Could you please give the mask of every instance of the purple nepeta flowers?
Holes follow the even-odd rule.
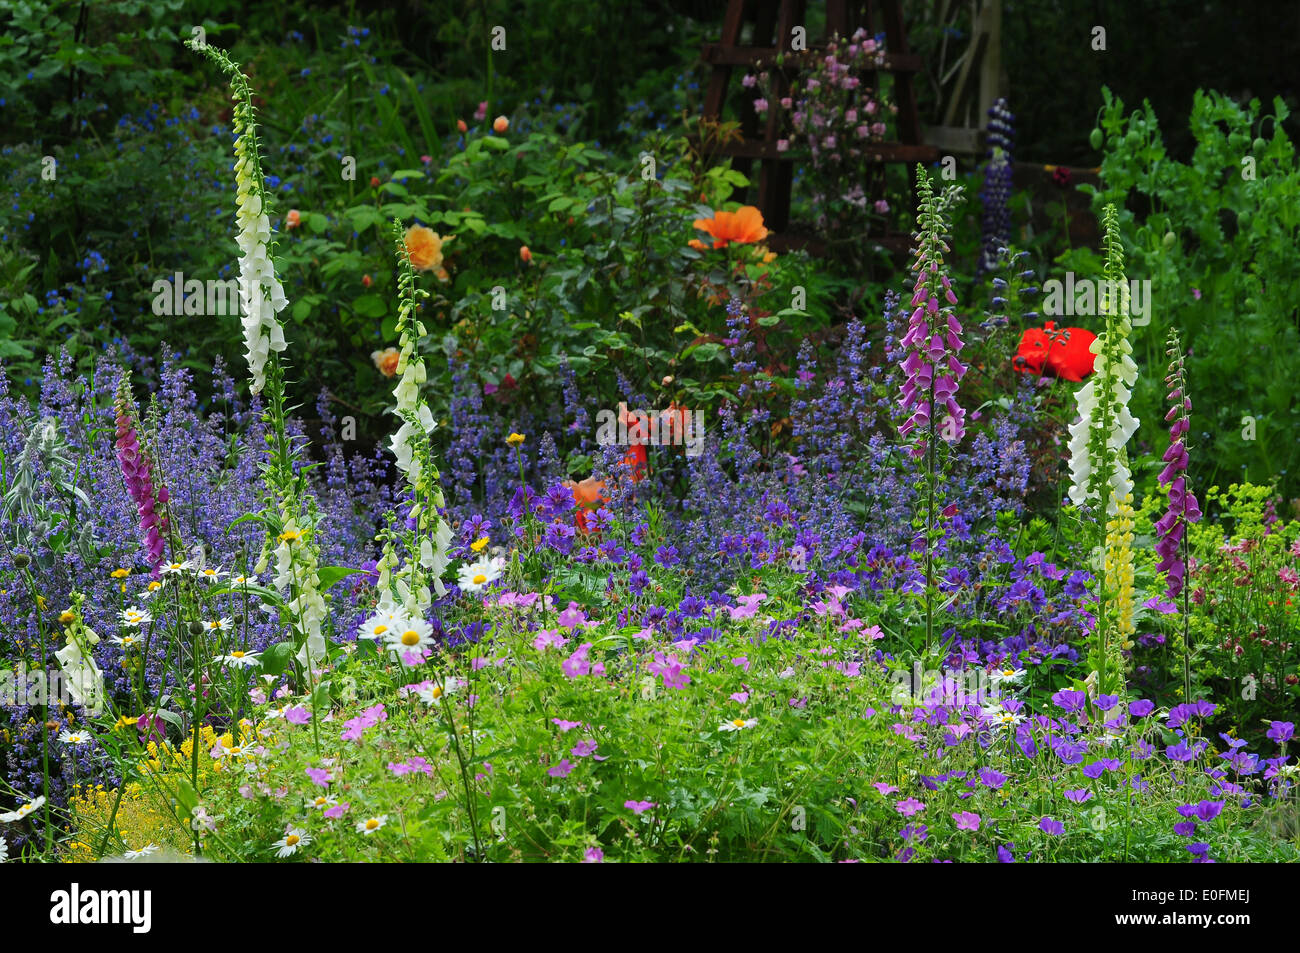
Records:
[[[166,503],[169,497],[165,486],[154,487],[153,468],[149,454],[140,446],[134,405],[130,395],[128,380],[124,377],[119,386],[114,406],[116,429],[115,447],[120,466],[129,494],[137,509],[144,544],[152,571],[156,577],[163,560],[165,546],[162,534],[167,528],[166,515],[157,511],[159,506]]]

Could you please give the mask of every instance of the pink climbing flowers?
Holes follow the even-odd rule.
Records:
[[[166,510],[161,509],[168,499],[168,492],[165,486],[155,486],[153,465],[149,454],[140,444],[136,414],[128,380],[124,377],[119,385],[114,402],[116,428],[115,441],[116,453],[128,492],[137,509],[142,537],[152,572],[156,576],[163,561],[165,545],[163,534],[167,528]]]

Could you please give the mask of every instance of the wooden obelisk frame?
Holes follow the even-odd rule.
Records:
[[[894,78],[893,92],[899,141],[870,145],[866,153],[880,166],[863,186],[872,200],[884,197],[886,163],[930,163],[939,159],[938,149],[922,143],[912,77],[922,69],[921,57],[910,52],[903,26],[900,0],[855,2],[851,0],[826,0],[826,34],[803,52],[791,49],[794,28],[806,22],[807,0],[728,0],[720,42],[703,46],[702,59],[712,67],[703,107],[703,116],[720,119],[733,69],[740,66],[755,71],[768,67],[776,96],[789,95],[789,78],[784,67],[818,56],[832,33],[848,38],[859,26],[884,31],[886,56],[881,67],[860,77],[867,86],[877,87],[879,72],[890,72]],[[759,118],[752,108],[745,108],[741,122],[742,141],[723,144],[717,151],[733,158],[733,166],[751,178],[754,160],[760,163],[755,201],[773,235],[770,245],[775,249],[816,245],[807,239],[786,234],[790,226],[790,206],[795,158],[777,150],[779,111],[771,108],[760,131]],[[908,234],[865,235],[863,239],[903,252],[911,242]],[[753,24],[752,45],[739,45],[747,22]],[[782,55],[783,68],[774,68],[777,55]]]

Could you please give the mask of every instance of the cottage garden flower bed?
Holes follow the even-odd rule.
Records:
[[[1068,364],[1068,431],[1056,451],[1069,468],[1068,503],[1036,517],[1024,505],[1033,459],[1027,444],[1046,411],[1032,384],[978,405],[966,401],[973,353],[999,326],[963,311],[945,259],[952,195],[919,169],[916,250],[907,296],[889,293],[877,342],[856,318],[829,359],[806,342],[784,395],[800,458],[770,447],[775,373],[762,365],[762,329],[745,298],[761,248],[718,286],[736,389],[703,456],[682,459],[689,501],[676,513],[654,496],[646,447],[606,448],[597,480],[529,480],[548,434],[496,428],[483,451],[517,464],[519,480],[496,484],[497,498],[447,505],[430,402],[429,289],[445,282],[448,241],[423,225],[392,222],[398,345],[375,353],[376,368],[394,379],[392,439],[375,457],[348,456],[322,403],[328,445],[317,467],[284,393],[293,347],[278,316],[291,304],[279,277],[250,85],[224,53],[205,48],[232,82],[243,327],[251,403],[223,366],[213,369],[218,405],[199,410],[190,371],[172,355],[142,410],[129,369],[106,356],[90,381],[51,360],[39,407],[0,394],[0,440],[12,469],[4,515],[29,541],[0,555],[0,606],[6,655],[33,670],[56,664],[74,700],[27,699],[4,729],[0,855],[28,861],[200,856],[225,860],[670,861],[1289,861],[1300,859],[1294,745],[1299,524],[1278,520],[1267,487],[1208,491],[1225,521],[1206,521],[1187,477],[1194,363],[1171,334],[1166,366],[1138,365],[1132,355],[1123,250],[1113,209],[1106,219],[1104,321]],[[1127,403],[1139,374],[1166,379],[1169,441],[1154,494],[1135,500],[1136,434],[1161,424],[1133,419]],[[700,253],[763,241],[754,208],[696,221]],[[997,248],[994,287],[1004,304],[1033,296],[1015,255]],[[457,487],[473,479],[459,428],[448,451]],[[478,395],[453,401],[453,418],[482,416]],[[1051,325],[1033,370],[1059,360]],[[582,401],[564,394],[576,428]],[[107,561],[93,543],[117,540]]]

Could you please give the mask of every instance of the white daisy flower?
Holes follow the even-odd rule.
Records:
[[[152,622],[152,617],[148,611],[133,606],[126,609],[122,612],[120,617],[122,625],[129,627],[135,627]]]
[[[246,652],[242,650],[234,650],[228,655],[219,657],[218,661],[234,667],[253,667],[260,664],[260,657],[258,653],[254,652]]]
[[[356,828],[357,832],[368,836],[375,833],[383,827],[387,821],[387,815],[383,814],[376,817],[371,817],[356,823]]]
[[[37,798],[19,807],[16,811],[0,814],[0,823],[10,823],[21,820],[44,805],[45,801],[44,796],[38,796]]]
[[[218,568],[209,567],[200,570],[196,573],[198,578],[211,583],[216,582],[228,574]]]
[[[720,725],[718,730],[726,732],[734,732],[753,727],[758,723],[756,718],[747,719],[737,718]]]
[[[212,633],[227,631],[231,629],[233,623],[231,618],[227,617],[223,617],[218,619],[209,621],[204,624],[205,628]]]
[[[87,732],[66,730],[58,736],[58,741],[68,744],[78,745],[88,743],[93,739]]]
[[[990,682],[995,686],[1017,682],[1026,674],[1025,670],[1016,667],[1012,664],[1007,664],[987,674]]]
[[[417,696],[427,704],[433,704],[447,695],[453,694],[459,687],[459,681],[455,678],[449,678],[439,682],[431,682],[416,690]]]
[[[433,643],[432,634],[432,625],[421,619],[407,619],[404,626],[390,629],[383,637],[392,650],[400,655],[410,652],[420,653],[423,649]]]
[[[290,827],[286,831],[286,835],[272,845],[272,849],[276,851],[276,857],[283,858],[293,855],[297,850],[310,844],[312,839],[302,828]]]
[[[149,856],[157,852],[161,848],[151,843],[146,845],[138,850],[129,850],[125,851],[124,856],[127,860],[134,860],[143,857]]]
[[[1000,701],[994,701],[982,708],[982,712],[992,728],[999,729],[1006,729],[1013,728],[1024,721],[1024,716],[1008,710],[1003,707]]]
[[[391,606],[380,606],[374,615],[363,624],[358,634],[359,638],[388,640],[394,631],[400,632],[404,631],[407,625],[407,617]]]
[[[163,565],[160,570],[161,574],[166,575],[178,575],[193,570],[193,566],[192,562],[187,560],[183,562],[173,562]]]
[[[115,636],[111,638],[112,642],[120,647],[124,650],[126,650],[136,647],[141,643],[141,639],[132,635],[126,634],[119,636]]]
[[[499,559],[493,558],[483,560],[461,567],[458,573],[458,585],[461,590],[467,592],[475,592],[480,591],[501,577],[505,564]]]
[[[260,584],[256,576],[251,576],[243,574],[231,576],[230,584],[235,587],[242,587],[256,585]]]
[[[324,810],[337,804],[337,797],[333,795],[323,794],[315,797],[307,804],[310,808],[318,810]]]

